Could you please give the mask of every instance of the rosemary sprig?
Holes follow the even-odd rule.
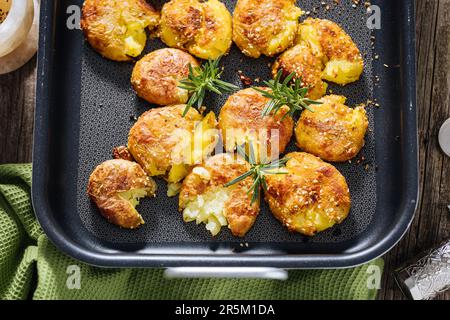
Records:
[[[250,163],[251,169],[245,173],[229,182],[224,185],[224,187],[228,187],[238,183],[244,180],[249,177],[253,177],[253,183],[247,192],[248,194],[252,193],[251,204],[252,204],[259,199],[260,189],[261,185],[266,192],[268,187],[266,182],[265,175],[270,174],[287,174],[287,171],[273,171],[282,167],[283,167],[289,159],[288,158],[278,159],[269,163],[265,163],[257,164],[252,144],[250,142],[249,147],[249,157],[241,146],[237,146],[237,153],[243,157],[246,161]]]
[[[221,75],[223,71],[219,69],[219,64],[221,57],[214,60],[209,60],[201,67],[193,67],[189,64],[189,73],[188,77],[180,81],[179,87],[183,89],[188,90],[191,95],[187,103],[187,105],[183,113],[183,118],[192,106],[196,105],[199,109],[202,105],[207,91],[210,91],[220,95],[224,93],[230,93],[239,89],[239,87],[224,81],[220,80]]]
[[[282,82],[281,79],[283,71],[279,70],[276,76],[273,80],[265,81],[263,83],[272,90],[266,91],[256,87],[254,89],[261,93],[265,97],[270,98],[270,99],[262,111],[262,116],[266,116],[272,113],[272,111],[274,116],[283,106],[288,106],[289,111],[286,115],[293,116],[296,111],[301,111],[305,109],[314,112],[310,105],[317,105],[322,103],[305,97],[309,89],[308,87],[301,87],[301,79],[296,78],[291,84],[296,72],[293,72],[286,77]]]

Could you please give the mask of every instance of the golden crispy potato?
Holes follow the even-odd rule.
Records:
[[[128,148],[135,160],[142,166],[149,176],[163,176],[171,183],[176,183],[182,180],[188,173],[191,166],[196,163],[201,163],[204,158],[211,154],[218,140],[218,133],[215,115],[212,111],[204,118],[192,107],[184,118],[182,115],[186,105],[176,105],[152,109],[144,113],[130,130],[128,141]]]
[[[185,222],[196,221],[197,224],[206,223],[206,229],[210,231],[212,235],[217,235],[220,231],[222,226],[228,226],[234,236],[243,237],[250,229],[253,225],[259,212],[259,200],[251,204],[251,198],[247,192],[250,188],[253,182],[251,177],[247,178],[236,184],[228,187],[224,187],[225,184],[245,173],[250,169],[250,165],[246,161],[239,157],[235,158],[231,155],[227,154],[221,154],[208,158],[204,164],[195,167],[184,181],[180,192],[179,203],[180,211],[183,211],[183,218]]]
[[[217,0],[210,0],[206,1],[196,0],[171,0],[163,6],[161,13],[161,21],[159,29],[159,33],[162,41],[168,46],[189,51],[192,54],[202,59],[215,59],[227,53],[231,47],[232,25],[231,16],[224,4]]]
[[[268,56],[273,56],[285,50],[293,44],[296,34],[298,26],[298,19],[303,13],[301,9],[296,6],[296,0],[238,0],[236,6],[233,16],[233,40],[245,55],[255,58],[259,58],[261,54]]]
[[[327,161],[338,162],[343,162],[354,158],[359,152],[364,145],[364,139],[368,126],[368,120],[364,106],[357,107],[352,109],[344,105],[346,100],[344,96],[330,95],[324,97],[320,100],[323,104],[310,106],[315,112],[306,110],[302,113],[295,130],[298,146],[305,151],[313,154]]]
[[[274,115],[262,116],[263,109],[270,99],[265,97],[259,92],[251,88],[240,91],[230,96],[221,110],[219,117],[219,124],[225,147],[228,152],[234,152],[237,145],[252,144],[257,160],[261,161],[278,158],[279,154],[283,153],[292,136],[294,124],[293,119],[289,116],[285,116],[288,111],[287,107],[282,109]]]
[[[130,161],[119,159],[104,162],[95,168],[89,179],[87,191],[89,196],[99,209],[102,215],[110,222],[121,227],[131,229],[138,227],[145,222],[135,208],[139,204],[139,200],[144,197],[154,196],[157,188],[155,182],[150,178],[146,174],[139,164]]]
[[[314,156],[306,153],[291,153],[285,156],[289,159],[285,167],[279,170],[287,170],[288,174],[266,175],[266,179],[268,187],[264,196],[270,207],[271,211],[278,220],[291,231],[300,233],[308,236],[312,236],[341,222],[348,216],[351,205],[349,190],[345,179],[336,168]]]
[[[283,71],[283,77],[286,77],[295,71],[294,79],[299,78],[302,82],[302,86],[310,88],[308,92],[308,97],[315,100],[320,98],[326,94],[327,84],[322,79],[322,71],[324,67],[321,58],[314,54],[308,42],[301,42],[298,44],[284,52],[276,61],[273,66],[272,71],[274,79],[280,69]]]
[[[325,66],[322,75],[322,79],[342,85],[357,81],[360,77],[363,71],[364,63],[360,51],[349,35],[337,24],[329,20],[321,19],[307,18],[299,27],[296,42],[298,44],[304,41],[308,42],[314,55],[320,57]]]
[[[138,96],[153,104],[163,105],[182,104],[187,102],[189,97],[188,91],[178,87],[179,81],[185,78],[189,75],[189,64],[193,67],[198,67],[199,65],[195,58],[183,51],[176,49],[166,48],[151,52],[138,61],[135,66],[132,73],[131,80],[132,85]]]
[[[147,38],[145,28],[153,29],[159,24],[159,15],[155,9],[144,0],[85,0],[82,11],[81,27],[87,40],[93,48],[106,58],[117,61],[129,61],[133,57],[140,55],[145,46]]]

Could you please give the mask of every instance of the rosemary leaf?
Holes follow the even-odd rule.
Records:
[[[262,82],[271,90],[267,91],[256,87],[254,89],[259,92],[265,97],[270,99],[265,106],[262,112],[262,116],[274,115],[280,111],[283,106],[289,107],[289,111],[285,115],[293,116],[296,111],[301,111],[305,109],[314,112],[310,105],[317,105],[322,104],[322,102],[313,100],[306,97],[309,89],[301,86],[301,79],[294,79],[295,73],[293,72],[286,77],[281,81],[283,71],[279,70],[277,74],[273,80],[266,81]]]
[[[269,163],[265,163],[259,164],[255,163],[255,156],[253,147],[251,143],[249,145],[249,155],[246,155],[245,148],[241,146],[237,146],[237,153],[243,157],[251,166],[250,170],[229,182],[224,185],[224,187],[228,187],[238,183],[244,180],[249,177],[253,177],[253,183],[247,191],[248,194],[252,194],[251,200],[251,204],[258,201],[261,187],[265,190],[269,189],[268,188],[265,176],[271,174],[287,174],[286,171],[274,170],[280,168],[284,166],[289,159],[286,158],[275,160]]]
[[[225,184],[224,187],[228,187],[232,185],[236,184],[242,181],[248,177],[254,174],[253,173],[252,171],[249,171],[244,174]]]

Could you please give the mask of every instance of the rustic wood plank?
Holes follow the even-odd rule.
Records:
[[[32,155],[32,141],[35,95],[36,71],[36,56],[24,66],[18,70],[12,73],[4,75],[0,75],[0,163],[30,162]]]
[[[390,253],[385,256],[386,270],[382,290],[379,295],[379,299],[404,299],[393,280],[392,271],[402,263],[418,254],[422,251],[434,246],[444,239],[449,237],[449,226],[450,216],[447,210],[447,206],[450,202],[450,159],[441,152],[437,139],[439,129],[443,122],[450,116],[449,103],[450,33],[450,0],[416,0],[417,67],[417,92],[419,116],[419,139],[420,177],[421,194],[417,214],[411,229],[401,242]],[[440,295],[440,299],[450,299],[450,293]]]

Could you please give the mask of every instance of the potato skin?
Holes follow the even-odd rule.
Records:
[[[145,28],[153,29],[159,24],[159,13],[148,3],[144,0],[85,0],[82,10],[81,27],[87,40],[93,48],[103,56],[109,59],[117,61],[129,61],[135,56],[139,55],[145,45],[146,39]],[[125,37],[131,36],[139,42],[138,48],[134,48],[131,53],[127,48]]]
[[[318,56],[314,54],[310,46],[307,42],[301,42],[280,55],[274,64],[272,69],[272,73],[274,78],[281,69],[283,71],[282,76],[286,77],[295,71],[294,79],[301,79],[302,83],[302,86],[310,88],[308,92],[308,97],[315,100],[320,98],[326,94],[327,84],[322,79],[322,71],[324,67],[322,61]]]
[[[179,207],[181,212],[186,207],[188,203],[197,197],[216,187],[222,187],[226,184],[249,170],[250,166],[246,161],[239,157],[235,158],[229,154],[220,154],[207,159],[204,164],[197,166],[206,169],[209,173],[211,178],[207,180],[192,172],[187,176],[183,182],[179,198]],[[252,227],[259,213],[259,201],[251,204],[251,198],[247,193],[254,180],[250,177],[228,188],[231,192],[229,200],[225,204],[225,215],[230,229],[233,235],[239,237],[243,237]]]
[[[232,42],[232,23],[231,16],[224,4],[217,0],[202,1],[198,0],[172,0],[164,4],[161,13],[161,21],[159,29],[159,34],[163,42],[168,46],[188,51],[193,55],[202,59],[215,59],[229,52]]]
[[[315,112],[311,112],[307,110],[303,111],[295,129],[297,144],[301,149],[317,156],[327,161],[336,162],[345,162],[355,157],[364,145],[364,139],[368,126],[368,121],[366,112],[363,106],[354,108],[350,108],[344,105],[346,98],[342,96],[332,95],[323,97],[320,101],[324,104],[311,106]]]
[[[296,0],[238,0],[235,9],[233,16],[233,40],[245,55],[255,58],[261,57],[259,55],[273,56],[284,51],[293,44],[296,35],[298,24],[298,19],[303,13],[301,9],[296,6]]]
[[[345,85],[358,80],[363,72],[364,62],[360,52],[358,48],[350,36],[337,24],[329,20],[323,19],[309,18],[299,25],[297,37],[295,41],[298,44],[304,41],[308,42],[312,49],[315,55],[322,59],[325,66],[322,76],[322,79],[336,83],[341,85]]]
[[[190,108],[185,117],[181,116],[187,105],[174,105],[158,108],[154,108],[144,113],[130,130],[128,140],[128,149],[136,161],[142,166],[149,176],[156,176],[160,175],[165,176],[174,165],[184,165],[188,166],[190,159],[185,158],[186,147],[190,147],[186,143],[191,141],[191,136],[194,132],[196,127],[203,118],[194,108]],[[212,127],[217,125],[214,114]]]
[[[287,174],[271,175],[266,176],[268,188],[265,192],[265,198],[269,205],[271,211],[278,220],[291,231],[300,233],[308,236],[312,236],[331,227],[337,223],[341,223],[349,214],[351,203],[349,191],[345,178],[340,174],[336,168],[314,156],[306,153],[291,153],[285,156],[289,159],[286,165]]]
[[[150,178],[146,174],[139,164],[130,161],[119,159],[105,161],[94,169],[89,179],[87,192],[92,201],[96,204],[99,209],[101,214],[110,222],[123,228],[134,229],[144,223],[142,218],[130,202],[120,197],[119,193],[135,189],[147,189],[147,195],[152,197],[155,193],[157,188],[155,182]]]
[[[126,146],[116,146],[118,147],[114,147],[113,150],[112,155],[113,153],[113,159],[121,159],[130,161],[134,161],[134,159]]]
[[[246,135],[250,135],[256,142],[256,147],[253,143],[255,152],[259,154],[262,152],[260,145],[267,146],[266,154],[268,158],[277,158],[280,153],[283,153],[293,134],[294,120],[289,116],[284,117],[288,111],[287,108],[283,108],[276,114],[263,117],[262,112],[266,104],[270,99],[265,97],[259,92],[251,88],[247,88],[236,93],[230,96],[222,108],[219,117],[219,128],[221,131],[225,147],[228,152],[234,152],[236,145],[240,145],[244,144]],[[272,145],[277,138],[279,152],[273,149],[274,154],[272,156]],[[273,135],[272,130],[278,130],[278,134]],[[270,90],[267,88],[259,88],[265,90]]]
[[[185,78],[189,75],[189,64],[193,67],[198,67],[199,65],[195,58],[183,51],[176,49],[167,48],[154,51],[146,55],[136,63],[132,73],[131,80],[132,85],[138,96],[153,104],[164,105],[182,104],[187,102],[189,97],[188,91],[178,87],[179,81]]]

